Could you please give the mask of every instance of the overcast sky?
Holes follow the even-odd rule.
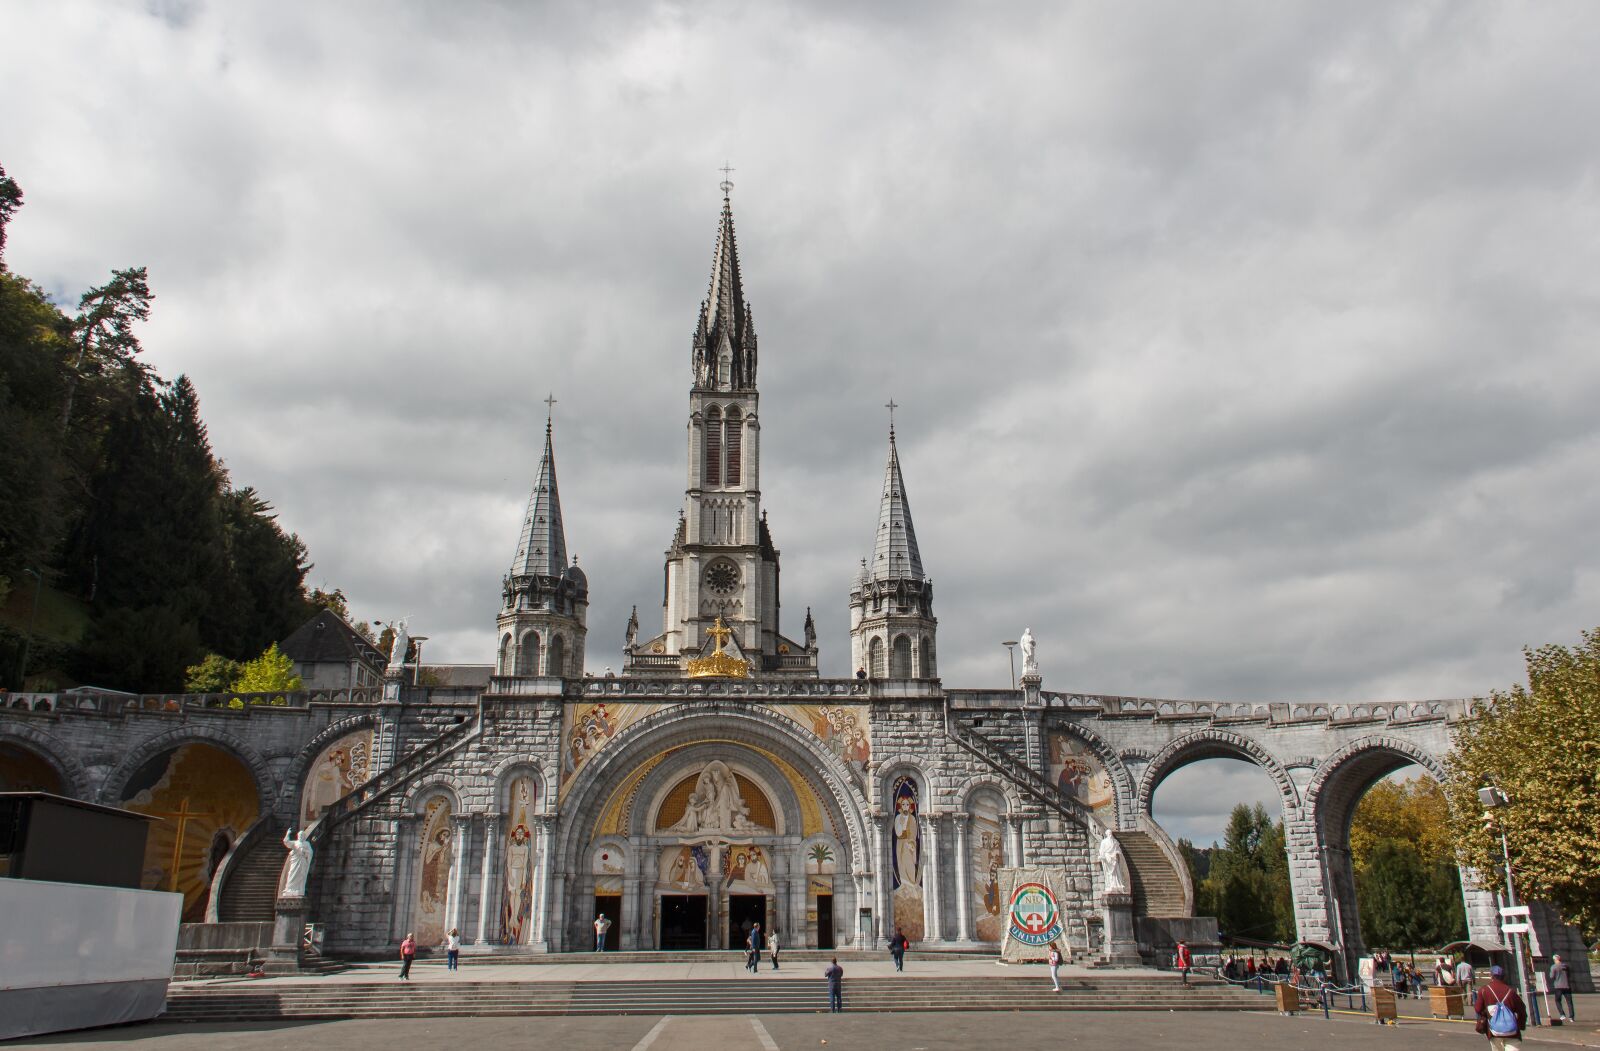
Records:
[[[432,660],[489,662],[499,593],[537,460],[547,391],[555,391],[557,458],[569,541],[591,580],[589,671],[617,665],[630,606],[651,631],[681,491],[691,332],[707,284],[723,160],[731,162],[742,263],[761,341],[764,503],[784,559],[784,630],[798,635],[806,606],[816,614],[825,675],[848,674],[846,591],[873,537],[891,395],[923,561],[935,582],[942,676],[952,686],[1006,685],[1004,641],[1033,626],[1047,689],[1204,698],[1349,700],[1473,695],[1520,679],[1522,645],[1566,641],[1600,621],[1597,571],[1600,215],[1600,5],[1451,3],[753,4],[48,3],[8,3],[0,46],[0,160],[28,194],[7,251],[10,264],[69,302],[115,267],[146,264],[158,301],[142,334],[151,365],[195,380],[216,451],[310,546],[313,584],[344,589],[361,619],[410,614]]]

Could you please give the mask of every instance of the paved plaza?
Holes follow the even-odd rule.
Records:
[[[255,1051],[332,1046],[347,1051],[391,1051],[395,1048],[543,1049],[629,1051],[791,1051],[822,1048],[832,1051],[961,1051],[1002,1047],[1010,1051],[1052,1051],[1064,1047],[1178,1048],[1184,1051],[1236,1051],[1240,1046],[1278,1051],[1343,1051],[1347,1049],[1482,1049],[1487,1044],[1469,1025],[1410,1020],[1382,1029],[1362,1018],[1236,1013],[1185,1014],[1161,1012],[846,1014],[697,1017],[626,1016],[599,1018],[456,1018],[433,1021],[397,1020],[202,1026],[151,1023],[7,1044],[7,1048],[36,1047],[102,1049],[110,1045],[165,1051]],[[1524,1039],[1527,1046],[1600,1047],[1600,995],[1580,997],[1579,1015],[1596,1020],[1586,1025],[1534,1030]]]

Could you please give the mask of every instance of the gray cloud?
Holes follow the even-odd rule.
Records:
[[[487,661],[498,592],[537,455],[544,393],[556,391],[558,459],[570,540],[592,583],[590,670],[615,662],[630,605],[650,624],[680,493],[689,336],[709,265],[719,163],[731,158],[746,280],[762,339],[764,496],[785,561],[785,624],[814,609],[827,673],[846,673],[845,591],[871,536],[884,450],[883,401],[898,400],[907,481],[937,599],[946,682],[994,686],[1007,676],[1001,640],[1032,624],[1050,688],[1249,699],[1467,695],[1518,679],[1522,644],[1575,638],[1600,600],[1594,551],[1599,237],[1595,139],[1600,12],[1585,4],[1036,5],[994,19],[963,5],[250,5],[14,4],[0,48],[0,91],[10,100],[2,160],[29,194],[8,249],[11,265],[70,299],[112,267],[148,263],[159,301],[144,338],[157,368],[195,377],[219,454],[310,543],[317,582],[344,587],[366,618],[413,613],[439,659]]]

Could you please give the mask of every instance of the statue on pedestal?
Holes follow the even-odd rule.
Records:
[[[1131,894],[1131,883],[1127,859],[1111,828],[1106,828],[1096,852],[1101,869],[1103,884],[1103,894]]]
[[[1039,671],[1036,655],[1036,640],[1030,628],[1025,628],[1020,638],[1020,643],[1023,659],[1023,675],[1037,675]]]
[[[298,833],[291,829],[286,832],[282,843],[289,851],[283,884],[280,896],[290,898],[304,898],[306,886],[311,870],[311,865],[314,851],[308,840],[307,833],[303,830]]]
[[[401,618],[393,623],[394,636],[389,659],[389,669],[402,669],[405,663],[410,639],[408,628],[408,618]]]

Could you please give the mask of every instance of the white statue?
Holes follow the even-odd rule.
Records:
[[[742,800],[735,778],[730,768],[720,760],[711,760],[701,772],[687,802],[683,817],[666,831],[687,834],[752,831],[757,827],[749,819],[749,808]]]
[[[1036,658],[1036,640],[1030,628],[1025,628],[1020,638],[1020,645],[1023,657],[1023,675],[1038,675],[1038,664]]]
[[[302,830],[298,835],[291,829],[286,832],[282,843],[289,851],[282,891],[282,897],[295,898],[304,897],[306,886],[311,870],[311,865],[314,851],[307,838],[307,833]]]
[[[410,639],[408,628],[408,618],[401,618],[393,623],[394,636],[389,659],[389,666],[396,669],[404,667]]]
[[[1103,893],[1108,894],[1131,894],[1130,875],[1126,858],[1120,844],[1110,828],[1105,828],[1097,853],[1103,880]]]

